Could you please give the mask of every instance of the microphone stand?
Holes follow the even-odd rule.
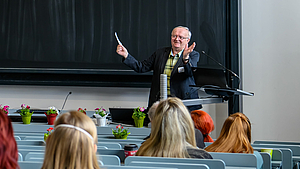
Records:
[[[222,65],[222,64],[209,55],[204,52],[206,51],[202,51],[202,55],[203,54],[212,60],[224,69],[231,73],[233,75],[238,79],[238,89],[240,85],[240,78],[236,73]]]
[[[64,107],[69,95],[73,93],[71,92],[69,92],[66,97],[64,101],[63,105],[61,109],[61,114]]]

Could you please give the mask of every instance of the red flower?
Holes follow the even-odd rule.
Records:
[[[121,126],[122,125],[118,125],[117,127],[116,125],[116,128],[120,128]]]
[[[125,128],[123,127],[122,125],[121,129]]]
[[[28,104],[26,108],[29,109],[30,109],[30,106]]]

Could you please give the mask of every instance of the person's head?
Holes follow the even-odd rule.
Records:
[[[18,151],[16,142],[14,138],[13,128],[11,122],[10,118],[6,115],[2,109],[0,109],[0,168],[12,168],[14,169],[19,168],[18,163]]]
[[[194,110],[191,112],[191,116],[194,122],[195,128],[199,129],[202,133],[204,137],[204,142],[213,142],[213,140],[209,135],[214,129],[214,124],[212,119],[210,115],[204,111],[202,110]]]
[[[145,141],[139,149],[136,155],[145,156],[167,157],[171,157],[184,158],[189,157],[186,148],[188,146],[196,147],[195,135],[194,130],[194,126],[191,118],[189,112],[181,100],[175,97],[170,97],[162,101],[161,100],[156,109],[154,118],[152,120],[153,125],[151,129],[151,134],[150,138]]]
[[[49,136],[46,141],[46,145],[45,156],[43,165],[42,169],[58,169],[62,168],[71,169],[87,168],[88,169],[97,169],[99,168],[96,156],[97,146],[97,133],[95,125],[89,117],[82,113],[77,111],[70,111],[70,112],[62,114],[60,116],[55,122],[54,127],[54,131]]]
[[[173,51],[178,51],[176,52],[183,50],[185,47],[189,42],[191,37],[191,33],[189,29],[189,28],[182,26],[178,26],[174,28],[171,33],[171,43]]]
[[[205,150],[213,152],[220,152],[239,153],[253,153],[253,149],[251,145],[251,124],[249,120],[244,114],[240,113],[236,113],[229,116],[224,123],[219,137],[216,141],[205,149]]]
[[[150,121],[154,118],[155,112],[157,107],[159,103],[159,101],[156,101],[150,108],[148,112],[148,117]]]

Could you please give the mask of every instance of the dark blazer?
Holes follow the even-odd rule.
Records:
[[[138,73],[142,73],[147,72],[153,70],[153,74],[151,88],[149,97],[148,106],[149,108],[155,101],[159,100],[160,94],[160,74],[164,73],[165,66],[169,56],[172,47],[167,47],[159,49],[153,53],[150,57],[142,61],[137,61],[133,56],[129,54],[127,58],[123,59],[123,63]],[[191,67],[197,67],[197,63],[199,59],[199,53],[196,51],[194,51],[189,54],[189,62],[186,64],[183,63],[182,54],[173,69],[170,80],[170,84],[171,86],[170,91],[172,96],[175,96],[181,99],[194,99],[198,98],[198,93],[197,88],[191,87],[188,85],[195,85],[195,84]],[[179,66],[184,68],[184,72],[179,73],[178,70]],[[199,107],[199,105],[197,109],[199,109],[203,106]]]

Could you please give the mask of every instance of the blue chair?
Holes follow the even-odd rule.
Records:
[[[98,141],[97,146],[104,146],[108,148],[109,149],[122,149],[122,148],[121,144],[120,144],[116,142],[99,142]]]
[[[148,167],[146,166],[155,167],[168,167],[180,169],[209,169],[209,167],[205,164],[201,164],[185,163],[168,163],[156,162],[152,162],[136,161],[131,161],[133,162],[129,163],[129,166],[139,166]]]
[[[158,167],[150,167],[134,166],[123,166],[109,165],[105,165],[100,167],[102,168],[100,169],[176,169],[178,168],[174,168]]]
[[[124,150],[122,149],[98,149],[97,152],[98,154],[103,155],[115,155],[119,157],[122,163],[123,162],[124,162],[125,157]]]
[[[270,154],[265,152],[260,152],[261,155],[263,159],[263,164],[262,169],[272,169],[271,158]]]
[[[220,159],[224,161],[226,165],[226,167],[231,166],[229,167],[247,168],[251,169],[249,168],[256,169],[261,167],[259,166],[258,168],[257,160],[256,156],[254,154],[236,153],[227,153],[213,152],[209,152],[213,158],[214,159]]]
[[[44,158],[44,152],[29,152],[25,157],[24,161],[30,161],[39,162],[43,162]]]
[[[44,141],[40,140],[16,140],[17,145],[21,145],[36,146],[45,146],[45,145]]]
[[[21,169],[38,169],[42,167],[43,162],[39,162],[27,161],[19,161],[18,163]]]
[[[119,166],[121,165],[120,158],[118,156],[114,155],[95,155],[97,156],[97,160],[102,162],[102,165],[119,165]]]
[[[279,168],[288,169],[293,168],[292,151],[290,149],[284,148],[273,148],[273,153],[272,157],[271,162],[273,168]],[[260,147],[262,146],[257,147],[253,145],[252,146],[255,150],[259,151],[263,148],[270,148],[268,147]]]
[[[18,161],[23,161],[23,157],[21,153],[18,152]]]
[[[137,156],[130,156],[125,159],[125,166],[131,165],[129,164],[134,161],[139,162],[148,162],[173,163],[179,163],[198,164],[203,164],[207,165],[210,169],[225,169],[225,163],[223,160],[217,159],[202,159],[184,158],[174,158],[156,157]]]

